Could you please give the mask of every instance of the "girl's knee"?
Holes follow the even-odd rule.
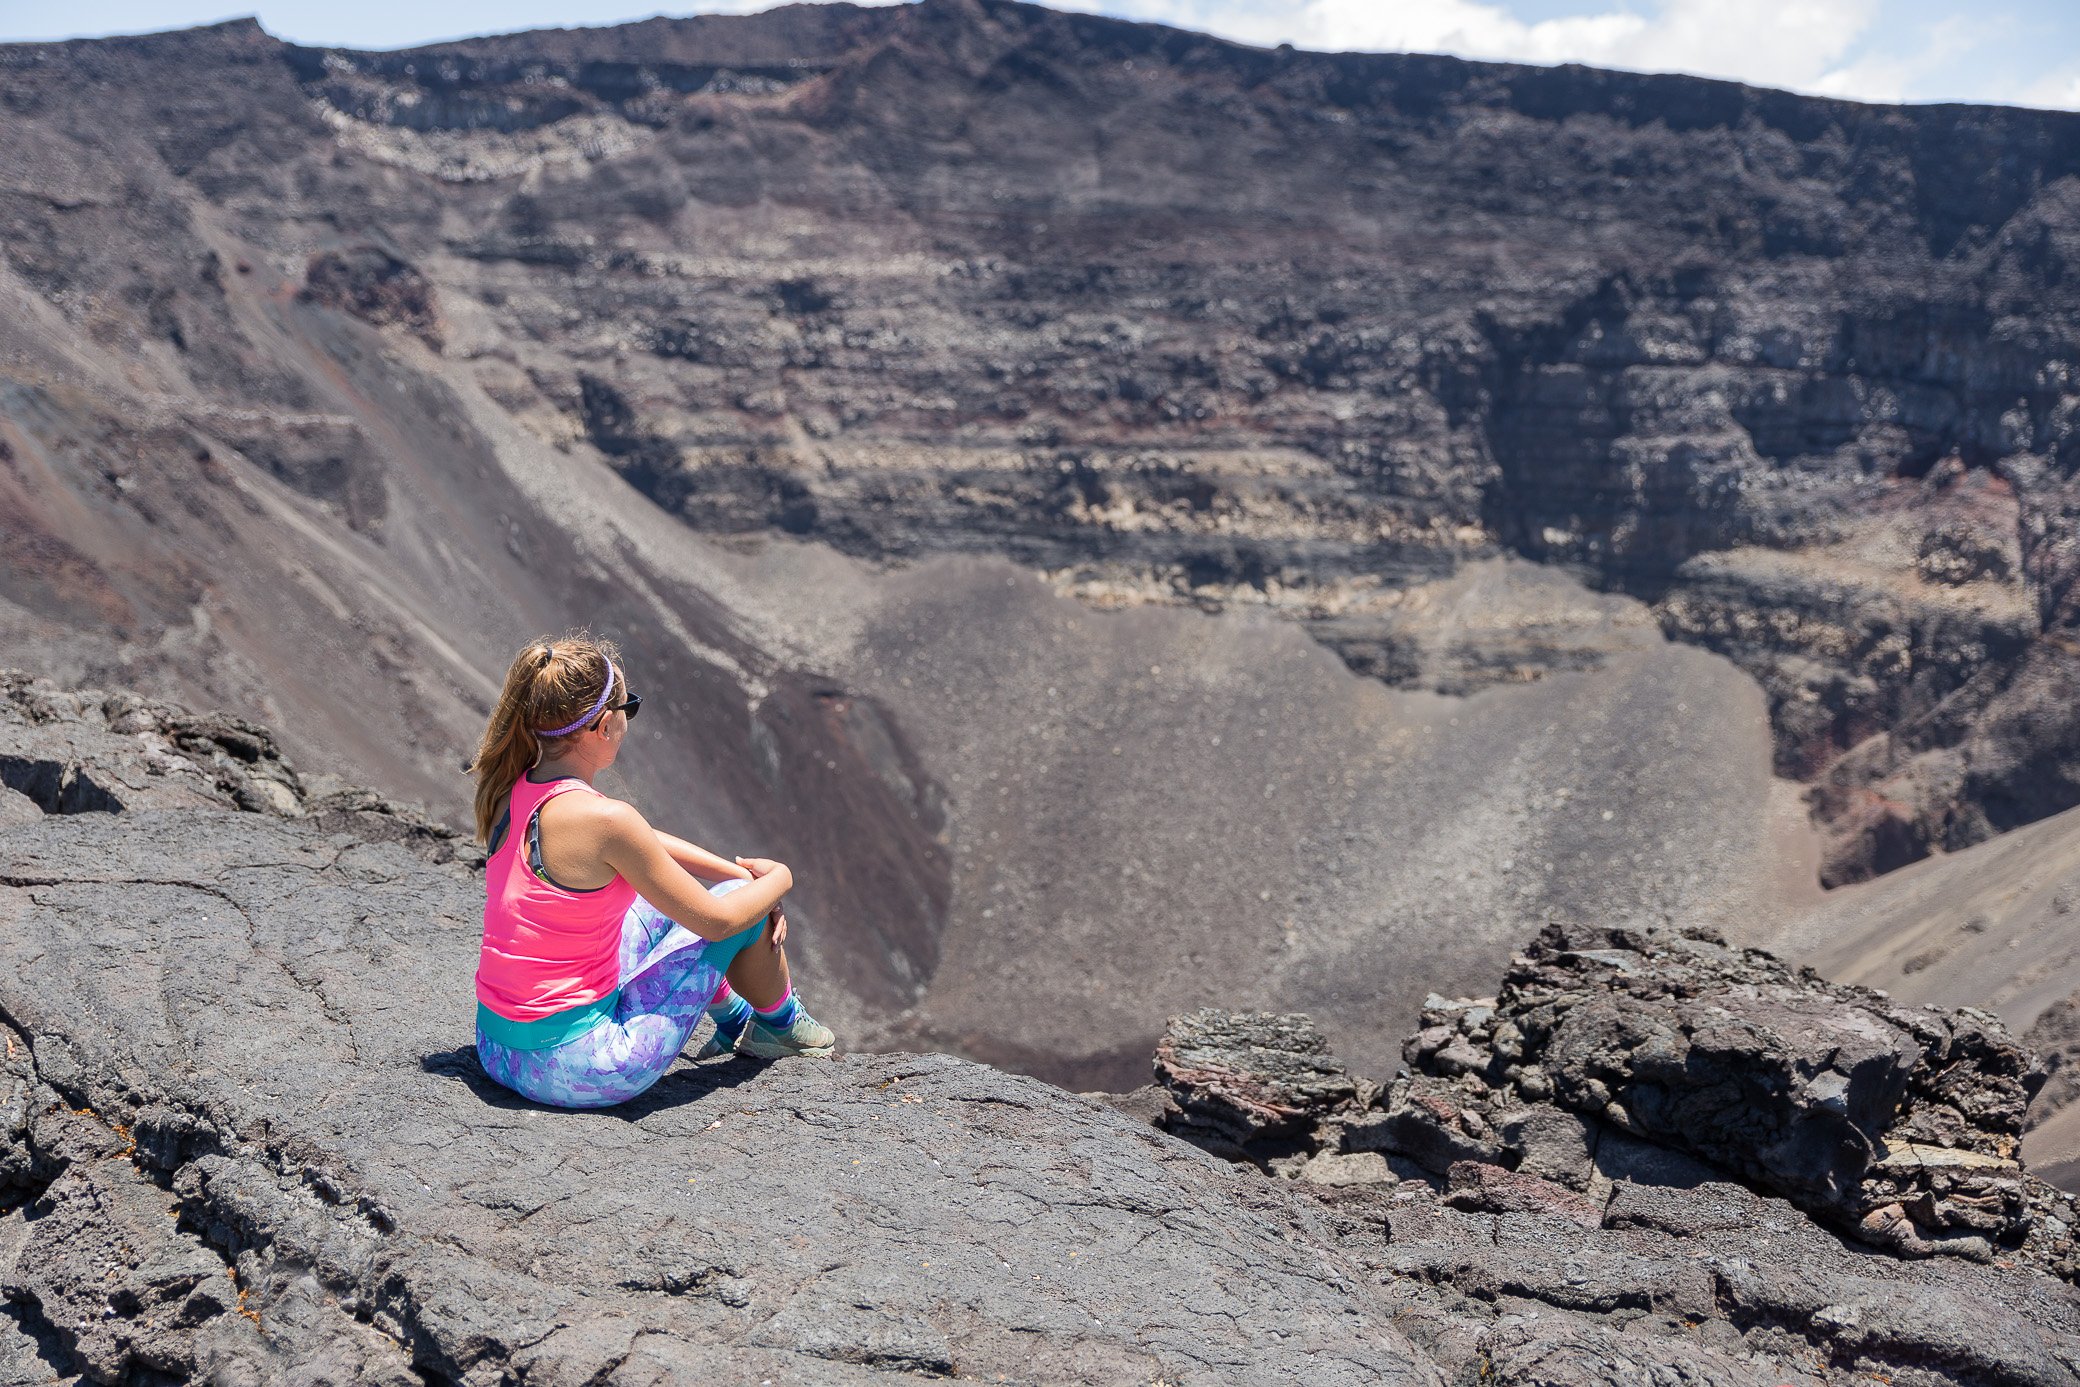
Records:
[[[719,896],[727,895],[731,892],[748,884],[744,878],[728,878],[712,884],[707,888],[712,895]]]

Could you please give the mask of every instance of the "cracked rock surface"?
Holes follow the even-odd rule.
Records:
[[[1950,1259],[1908,1262],[1845,1243],[1787,1204],[1693,1168],[1679,1185],[1658,1184],[1671,1173],[1665,1155],[1620,1138],[1598,1155],[1610,1191],[1590,1221],[1579,1216],[1582,1197],[1536,1177],[1518,1176],[1517,1199],[1441,1200],[1425,1182],[1324,1192],[1341,1218],[1346,1248],[1365,1260],[1380,1283],[1409,1302],[1398,1323],[1458,1381],[1518,1384],[1707,1384],[1746,1387],[1884,1382],[1909,1387],[1956,1383],[2046,1385],[2080,1383],[2080,1308],[2061,1282],[2009,1266],[1980,1267]]]
[[[1507,1387],[2080,1384],[2080,1298],[2052,1270],[2067,1227],[2007,1158],[2029,1084],[2027,1060],[1983,1017],[1895,1007],[1707,940],[1661,935],[1541,936],[1492,1001],[1434,1002],[1407,1051],[1417,1070],[1383,1090],[1350,1073],[1304,1015],[1199,1013],[1179,1021],[1157,1055],[1164,1088],[1102,1103],[942,1055],[893,1055],[783,1064],[684,1063],[639,1102],[598,1114],[539,1110],[487,1082],[473,1058],[467,1019],[482,889],[473,867],[372,800],[334,820],[292,778],[283,804],[247,796],[200,742],[154,769],[124,761],[152,731],[99,732],[111,704],[98,695],[63,717],[12,704],[10,755],[123,799],[121,809],[27,790],[0,843],[0,1382],[300,1384],[865,1383],[917,1377],[1014,1382],[1503,1384]],[[1802,1142],[1744,1150],[1739,1127],[1699,1123],[1685,1153],[1650,1118],[1692,1101],[1665,1046],[1562,1043],[1621,998],[1620,1021],[1690,1036],[1734,1026],[1756,1041],[1739,1073],[1795,1077],[1775,1107],[1742,1090],[1764,1126],[1822,1114],[1889,1151],[1857,1179],[1838,1159],[1785,1189],[1805,1202],[1891,1180],[1918,1237],[1927,1201],[1984,1221],[1985,1260],[1899,1255],[1926,1250],[1764,1192]],[[1930,1175],[1891,1169],[1904,1130],[1929,1169],[1941,1151],[1983,1159]],[[2020,1203],[1971,1204],[1987,1178],[2021,1190]],[[1610,1096],[1596,1113],[1569,1106],[1593,1080]]]
[[[575,1115],[533,1108],[483,1079],[468,1020],[482,888],[469,869],[302,818],[197,806],[41,816],[0,831],[0,1008],[9,1024],[0,1282],[18,1330],[0,1336],[0,1363],[23,1380],[299,1382],[881,1381],[891,1374],[1019,1381],[1441,1383],[1311,1204],[1092,1102],[950,1057],[896,1055],[761,1067],[734,1060],[679,1068],[634,1106]]]
[[[1587,1157],[1612,1130],[1687,1152],[1866,1241],[1910,1255],[2011,1256],[2070,1279],[2080,1274],[2073,1233],[2080,1223],[2072,1198],[2024,1171],[2020,1153],[2026,1110],[2044,1076],[1993,1016],[1973,1010],[1898,1006],[1881,992],[1832,984],[1756,950],[1734,948],[1707,934],[1550,926],[1514,961],[1495,1000],[1434,1001],[1404,1052],[1415,1070],[1385,1097],[1381,1112],[1351,1121],[1344,1141],[1401,1150],[1436,1171],[1461,1158],[1513,1164],[1582,1188],[1594,1181]]]
[[[1308,1050],[1310,1068],[1345,1077],[1347,1097],[1309,1110],[1310,1133],[1266,1127],[1242,1136],[1198,1117],[1226,1094],[1276,1091],[1291,1080],[1292,1052],[1263,1041],[1306,1034],[1305,1018],[1203,1013],[1174,1022],[1162,1053],[1190,1052],[1191,1066],[1157,1063],[1162,1089],[1118,1101],[1175,1133],[1285,1178],[1328,1208],[1342,1244],[1401,1308],[1395,1322],[1457,1383],[1755,1385],[2080,1383],[2080,1299],[2069,1284],[2071,1204],[2006,1158],[2018,1136],[2028,1058],[1975,1013],[1887,1007],[1877,994],[1834,987],[1759,954],[1669,932],[1576,934],[1550,929],[1519,958],[1495,999],[1433,1000],[1407,1050],[1414,1069],[1383,1090],[1346,1075],[1332,1054]],[[1559,1042],[1570,1024],[1606,1037],[1606,1044]],[[1854,1215],[1880,1200],[1896,1217],[1875,1225]],[[1610,1039],[1619,1024],[1647,1033],[1621,1045]],[[1591,1072],[1604,1087],[1597,1104],[1583,1103]],[[1730,1030],[1746,1043],[1713,1050]]]

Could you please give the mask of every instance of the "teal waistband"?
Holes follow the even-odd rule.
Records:
[[[582,1035],[610,1016],[618,999],[619,988],[595,1002],[582,1004],[532,1021],[515,1021],[499,1015],[480,1002],[477,1011],[477,1027],[481,1035],[512,1050],[539,1050],[558,1045]]]

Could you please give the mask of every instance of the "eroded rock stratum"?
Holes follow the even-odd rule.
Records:
[[[506,555],[563,595],[588,574],[495,475],[551,449],[589,479],[604,468],[700,531],[808,536],[878,562],[977,551],[1032,567],[1098,603],[1245,606],[1293,616],[1358,669],[1392,683],[1456,691],[1598,664],[1613,640],[1603,623],[1491,609],[1470,623],[1435,620],[1441,582],[1503,552],[1574,569],[1647,602],[1661,631],[1735,659],[1768,691],[1778,771],[1812,786],[1830,884],[1868,877],[2080,804],[2080,727],[2067,696],[2080,666],[2080,484],[2075,116],[2004,108],[1880,108],[1681,77],[1497,66],[1422,55],[1279,52],[1002,0],[933,0],[486,38],[392,54],[280,44],[250,22],[141,38],[0,48],[13,173],[0,195],[7,487],[25,538],[4,557],[9,615],[52,672],[86,663],[262,695],[274,682],[216,659],[223,643],[190,615],[300,605],[314,630],[374,647],[373,667],[341,672],[359,703],[438,724],[471,696],[392,676],[447,668],[468,639],[437,640],[385,600],[336,602],[305,565],[210,561],[226,526],[324,550],[244,489],[257,477],[385,561],[339,590],[388,599],[406,578],[430,613],[488,572],[500,597],[524,587]],[[448,792],[430,757],[357,745],[399,792]],[[460,496],[429,544],[421,509]]]
[[[533,1108],[485,1080],[467,1025],[482,886],[452,837],[366,795],[312,793],[252,726],[116,695],[62,696],[25,684],[8,701],[0,766],[40,790],[0,799],[0,1382],[864,1383],[917,1377],[1030,1383],[1783,1384],[2080,1384],[2080,1300],[2071,1288],[2073,1208],[2011,1159],[2032,1069],[1989,1017],[1899,1008],[1708,940],[1669,933],[1541,936],[1490,1001],[1437,1005],[1408,1049],[1416,1071],[1384,1086],[1350,1075],[1306,1019],[1207,1014],[1180,1022],[1158,1052],[1158,1071],[1178,1099],[1086,1097],[942,1055],[849,1056],[827,1063],[682,1065],[635,1105],[584,1115]]]

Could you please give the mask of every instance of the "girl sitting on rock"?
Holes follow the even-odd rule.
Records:
[[[477,836],[490,849],[483,939],[477,976],[477,1053],[492,1078],[536,1102],[568,1108],[604,1107],[640,1095],[676,1060],[705,1008],[718,1029],[698,1059],[730,1050],[766,1057],[831,1054],[835,1037],[802,1009],[792,990],[783,944],[788,924],[778,904],[793,883],[788,867],[766,858],[723,858],[651,827],[637,809],[596,789],[593,779],[615,760],[642,699],[629,691],[613,645],[581,635],[533,642],[514,659],[473,763]]]

